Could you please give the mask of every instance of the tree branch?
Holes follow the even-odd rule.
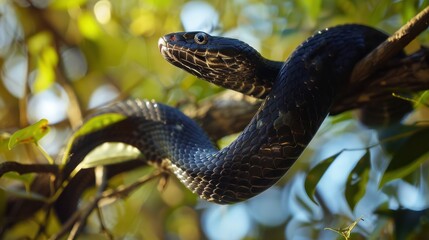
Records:
[[[397,54],[407,45],[421,33],[429,27],[429,7],[427,7],[424,9],[414,17],[392,35],[358,63],[355,67],[351,77],[351,82],[361,82],[377,70],[380,66],[392,59],[391,58]]]
[[[371,102],[382,101],[392,97],[392,93],[412,93],[429,89],[429,49],[423,48],[417,52],[402,59],[389,61],[384,67],[379,69],[367,78],[365,82],[367,82],[364,88],[358,91],[353,90],[353,88],[348,89],[331,109],[331,114],[338,114],[343,112],[361,107]]]
[[[10,172],[17,172],[18,174],[37,173],[50,173],[56,176],[59,172],[59,168],[57,165],[49,164],[23,164],[16,162],[4,162],[0,164],[0,177],[2,177],[5,173]]]

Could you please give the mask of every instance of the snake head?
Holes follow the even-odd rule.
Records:
[[[169,61],[180,61],[184,60],[191,61],[198,61],[192,65],[201,65],[205,67],[214,65],[217,63],[221,63],[223,68],[235,63],[237,57],[246,54],[255,53],[259,55],[255,50],[245,43],[236,39],[214,36],[212,36],[204,32],[178,32],[165,35],[165,36],[159,39],[158,44],[162,55]]]
[[[219,70],[233,72],[238,69],[249,68],[251,64],[248,57],[244,54],[257,53],[255,50],[245,43],[235,39],[213,36],[203,32],[179,32],[168,34],[159,39],[158,43],[160,51],[164,58],[171,63],[199,77],[209,81],[214,77],[221,74]]]
[[[168,62],[200,78],[218,85],[250,95],[258,97],[264,97],[271,87],[273,80],[278,72],[278,68],[266,75],[266,66],[267,60],[262,57],[256,50],[247,44],[239,40],[225,37],[212,36],[204,32],[179,32],[166,35],[159,39],[158,46],[162,55]]]

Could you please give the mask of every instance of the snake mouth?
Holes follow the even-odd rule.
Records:
[[[167,44],[168,44],[165,38],[164,37],[160,37],[162,38],[159,38],[158,43],[158,47],[160,52],[164,58],[165,58],[169,57]]]
[[[180,48],[179,48],[173,44],[168,43],[168,37],[165,36],[158,39],[158,47],[161,54],[165,60],[174,65],[179,67],[180,68],[189,68],[189,66],[185,64],[182,63],[179,58],[179,52],[183,52],[184,51]],[[194,70],[190,69],[188,70],[192,73],[193,71]],[[193,74],[197,74],[195,73],[193,73]]]
[[[160,52],[164,59],[173,64],[174,65],[176,65],[182,68],[182,65],[175,55],[174,50],[177,51],[179,51],[178,50],[175,45],[169,44],[168,40],[165,36],[158,39],[158,47]]]

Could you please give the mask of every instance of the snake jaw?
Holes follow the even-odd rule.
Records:
[[[169,54],[168,47],[167,49],[167,44],[168,44],[165,38],[164,37],[160,37],[162,38],[159,38],[158,43],[158,47],[160,52],[164,58],[171,58]]]

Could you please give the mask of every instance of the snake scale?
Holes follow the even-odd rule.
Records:
[[[347,86],[350,75],[355,64],[379,44],[387,38],[385,34],[373,28],[361,25],[349,24],[325,29],[316,33],[301,44],[285,62],[275,62],[264,58],[254,49],[245,43],[235,39],[214,36],[201,32],[186,32],[167,34],[159,40],[159,48],[162,55],[167,61],[202,79],[264,100],[259,110],[237,139],[220,151],[197,124],[177,109],[157,102],[137,99],[119,102],[102,109],[98,114],[111,112],[125,115],[125,119],[89,135],[77,139],[71,148],[70,159],[63,171],[63,179],[68,178],[71,172],[93,148],[104,142],[122,142],[135,146],[145,155],[143,162],[160,165],[175,174],[182,183],[205,200],[222,204],[234,203],[248,199],[264,191],[277,182],[298,158],[309,143],[328,114],[333,103]]]

